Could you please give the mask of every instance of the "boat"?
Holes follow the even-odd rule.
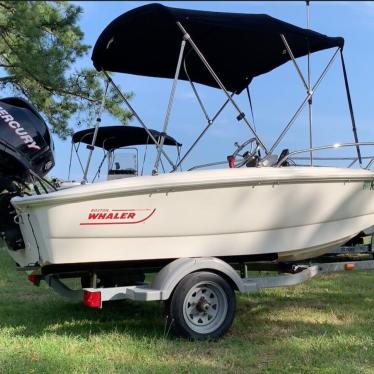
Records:
[[[85,271],[96,272],[116,269],[130,273],[134,269],[159,269],[176,259],[186,258],[215,257],[229,263],[264,261],[284,263],[309,259],[328,252],[351,239],[374,224],[374,172],[364,168],[321,167],[313,165],[313,155],[320,150],[352,147],[358,151],[351,164],[368,159],[370,166],[374,157],[362,156],[361,147],[374,145],[370,142],[359,142],[352,112],[354,142],[290,152],[287,148],[277,156],[274,152],[300,111],[310,100],[335,59],[340,54],[344,66],[342,50],[344,43],[343,37],[331,37],[263,15],[208,12],[172,8],[157,4],[149,4],[125,13],[110,23],[100,36],[94,48],[92,58],[95,68],[105,74],[110,85],[118,91],[138,122],[139,130],[158,148],[152,175],[140,175],[94,183],[36,195],[4,194],[16,211],[7,213],[14,221],[3,235],[11,255],[20,269],[33,274],[80,274]],[[266,146],[235,100],[235,96],[247,88],[254,77],[264,74],[289,61],[293,63],[306,84],[307,94],[303,104],[271,147]],[[171,160],[164,147],[171,140],[166,134],[177,85],[179,79],[189,82],[201,108],[205,110],[196,86],[201,84],[222,90],[226,100],[215,116],[207,116],[207,125],[194,143],[178,161]],[[157,133],[149,129],[107,72],[125,73],[154,77],[172,78],[173,82],[163,129]],[[227,105],[232,105],[237,112],[237,120],[249,129],[250,138],[236,147],[226,160],[198,166],[184,171],[179,170],[184,160]],[[329,48],[335,49],[333,55],[314,86],[309,86],[298,68],[297,58]],[[97,140],[104,147],[101,135],[106,128],[87,129],[91,152]],[[22,170],[43,185],[43,174],[25,165]],[[300,153],[310,154],[310,164],[302,166],[294,165]],[[169,172],[160,173],[160,159],[169,165]],[[351,105],[347,77],[344,73],[348,98]],[[123,46],[132,53],[123,54]],[[83,139],[82,131],[76,139]],[[4,178],[13,177],[4,172]]]

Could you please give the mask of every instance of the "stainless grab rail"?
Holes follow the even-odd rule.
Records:
[[[330,145],[308,148],[291,152],[285,156],[281,159],[277,161],[275,167],[280,167],[282,163],[288,159],[299,160],[309,160],[309,157],[291,157],[298,154],[331,149],[336,149],[349,147],[362,146],[374,146],[374,142],[360,142],[358,143],[338,143]],[[313,157],[314,160],[321,161],[352,161],[348,166],[349,169],[352,166],[358,161],[358,157]],[[220,162],[215,162],[197,165],[190,168],[186,171],[191,171],[197,169],[207,167],[223,165],[227,164],[227,161],[218,161]],[[363,169],[368,169],[374,162],[374,156],[364,156],[361,160],[369,160],[368,164]],[[262,161],[266,159],[265,157]]]
[[[348,147],[365,146],[374,146],[374,142],[359,142],[355,143],[342,143],[344,144],[336,143],[337,144],[323,146],[308,148],[291,152],[283,157],[282,159],[278,160],[276,166],[279,167],[288,159],[297,154],[301,154],[304,153],[317,151],[331,149],[335,149]],[[374,156],[372,157],[368,157],[370,158],[365,157],[365,159],[370,159],[370,161],[366,167],[363,169],[366,169],[370,167],[374,161]],[[349,165],[352,166],[357,160],[357,158],[353,158],[350,160],[355,161]]]

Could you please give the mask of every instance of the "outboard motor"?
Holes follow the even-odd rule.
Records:
[[[11,198],[15,196],[21,196],[28,191],[27,184],[31,182],[36,177],[42,177],[50,171],[54,165],[53,146],[53,142],[48,127],[43,119],[32,105],[22,98],[11,97],[0,99],[0,235],[5,241],[9,249],[16,250],[23,248],[24,245],[19,227],[14,221],[16,213],[10,202]]]

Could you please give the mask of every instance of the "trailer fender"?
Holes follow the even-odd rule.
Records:
[[[203,258],[180,258],[170,263],[159,271],[150,285],[150,288],[160,290],[161,294],[161,300],[166,300],[168,299],[179,282],[187,275],[194,272],[203,270],[210,271],[222,274],[232,281],[232,282],[240,292],[245,292],[243,281],[234,269],[227,263],[217,258],[211,257],[205,257]]]

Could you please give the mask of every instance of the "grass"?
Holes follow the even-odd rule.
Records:
[[[0,373],[88,373],[92,372],[115,373],[216,373],[226,372],[253,373],[374,373],[374,294],[373,289],[374,273],[367,272],[327,275],[293,288],[273,289],[250,295],[238,295],[238,307],[236,319],[228,334],[218,342],[190,342],[164,335],[163,307],[158,303],[137,303],[125,301],[105,304],[103,310],[95,310],[64,300],[44,285],[38,288],[27,282],[25,274],[16,272],[12,261],[5,251],[0,249]]]

